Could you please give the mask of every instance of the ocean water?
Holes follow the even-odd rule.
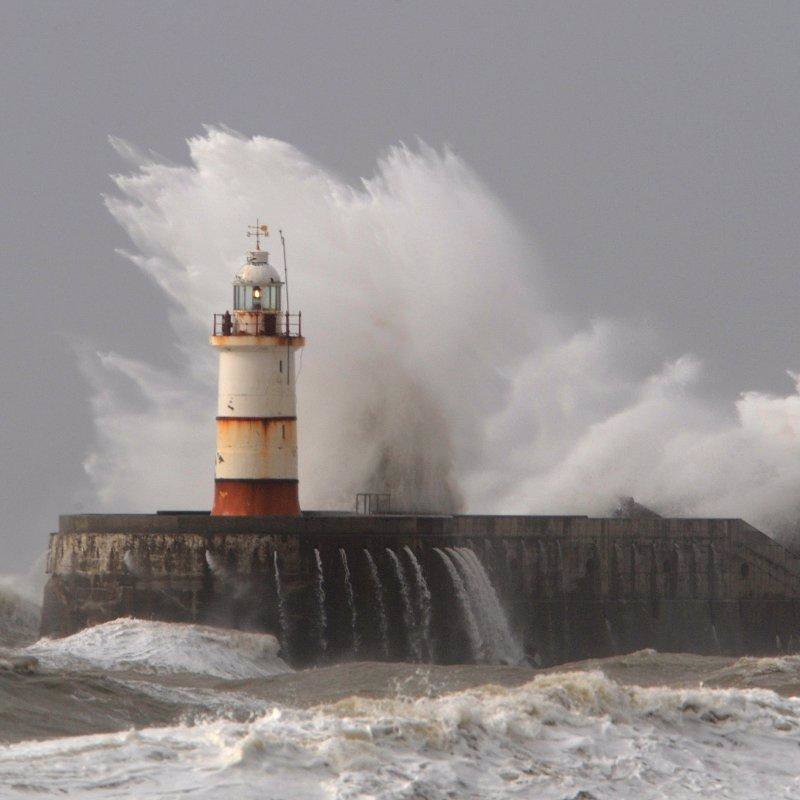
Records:
[[[617,798],[800,798],[800,656],[738,659],[645,651],[542,671],[525,666],[460,665],[456,666],[355,662],[293,672],[280,658],[279,643],[270,635],[131,619],[115,620],[60,640],[21,641],[23,622],[15,617],[14,643],[0,652],[0,796],[4,798],[393,798],[540,798],[558,800]]]

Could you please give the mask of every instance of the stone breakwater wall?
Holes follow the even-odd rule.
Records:
[[[61,517],[59,531],[51,535],[41,634],[58,637],[119,616],[198,622],[271,632],[280,637],[286,656],[297,665],[354,657],[431,660],[448,663],[479,660],[467,610],[445,556],[455,563],[458,552],[474,552],[503,608],[511,631],[528,659],[544,665],[653,647],[659,650],[710,653],[770,653],[800,649],[800,562],[770,538],[738,519],[605,519],[581,517],[467,516],[361,516],[311,513],[298,518],[262,517],[222,518],[199,514],[116,515],[74,515]],[[473,616],[483,614],[482,598],[472,597]]]

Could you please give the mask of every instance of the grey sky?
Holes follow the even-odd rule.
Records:
[[[0,572],[23,564],[42,548],[59,512],[73,511],[86,482],[80,466],[92,434],[88,393],[71,348],[76,340],[163,363],[174,356],[162,297],[113,250],[127,241],[100,202],[111,172],[126,169],[106,141],[113,134],[178,161],[186,159],[185,139],[210,122],[285,139],[350,180],[372,172],[375,156],[397,140],[448,144],[481,175],[538,243],[547,267],[547,285],[554,307],[578,320],[607,315],[643,320],[659,331],[665,356],[693,351],[709,364],[706,392],[725,400],[744,389],[787,390],[784,369],[799,369],[796,266],[799,247],[800,6],[790,3],[629,3],[301,2],[25,3],[5,1],[0,12],[0,79],[2,86],[0,305],[2,393]]]

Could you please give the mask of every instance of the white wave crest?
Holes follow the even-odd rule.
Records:
[[[225,309],[245,245],[244,227],[257,213],[288,232],[292,309],[302,308],[308,345],[299,380],[301,498],[305,507],[349,508],[356,490],[390,490],[397,508],[431,510],[470,509],[508,513],[608,513],[625,494],[668,514],[741,516],[766,529],[795,519],[800,495],[800,395],[796,388],[784,397],[745,392],[734,406],[721,408],[700,398],[701,363],[689,354],[663,364],[654,333],[600,319],[585,330],[571,330],[543,297],[534,247],[516,228],[505,209],[457,156],[424,147],[391,149],[370,179],[351,187],[286,143],[212,129],[189,141],[190,164],[181,167],[140,157],[135,173],[115,177],[119,193],[106,203],[136,245],[129,259],[157,283],[171,303],[173,327],[185,367],[175,373],[111,353],[85,354],[84,366],[95,387],[96,444],[86,463],[103,508],[208,507],[211,495],[215,364],[206,340],[211,313]],[[145,405],[125,402],[108,372],[124,376],[139,389]]]
[[[0,645],[13,645],[33,641],[38,635],[40,621],[42,592],[46,578],[45,570],[47,553],[43,551],[34,561],[27,573],[12,573],[0,574]]]
[[[796,674],[800,679],[800,654],[770,657],[744,657],[739,659],[732,665],[731,669],[741,671],[747,675],[757,676],[774,673],[789,674]]]
[[[121,618],[79,632],[61,639],[42,639],[27,648],[25,652],[36,657],[44,667],[58,669],[128,670],[165,673],[190,673],[228,679],[265,677],[290,671],[288,667],[278,656],[279,645],[275,637],[268,634],[237,631],[190,624],[171,623],[125,618]]]
[[[724,686],[759,687],[773,689],[784,694],[795,694],[800,692],[800,654],[794,654],[770,657],[743,657],[709,675],[706,679],[708,684]]]
[[[38,635],[40,618],[40,607],[19,594],[8,586],[3,586],[0,581],[0,644],[13,644],[23,641],[31,641]]]
[[[306,711],[278,708],[246,724],[221,720],[202,724],[10,746],[0,751],[0,783],[27,797],[59,792],[80,792],[82,797],[128,796],[146,775],[148,798],[188,795],[206,798],[425,798],[429,799],[537,797],[552,800],[567,798],[695,798],[702,795],[740,798],[796,796],[799,781],[796,763],[800,734],[800,699],[783,699],[766,690],[682,690],[623,687],[596,672],[544,675],[519,688],[487,687],[437,698],[377,700],[356,698]]]

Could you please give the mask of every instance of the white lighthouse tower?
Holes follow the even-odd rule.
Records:
[[[256,224],[247,233],[256,237],[256,249],[248,252],[246,262],[233,281],[233,311],[215,315],[211,343],[219,351],[219,368],[215,489],[212,514],[232,516],[299,515],[296,403],[295,384],[295,355],[305,344],[301,328],[301,314],[291,315],[285,305],[285,284],[276,268],[270,264],[268,251],[260,249],[261,237],[268,235],[267,226]]]

